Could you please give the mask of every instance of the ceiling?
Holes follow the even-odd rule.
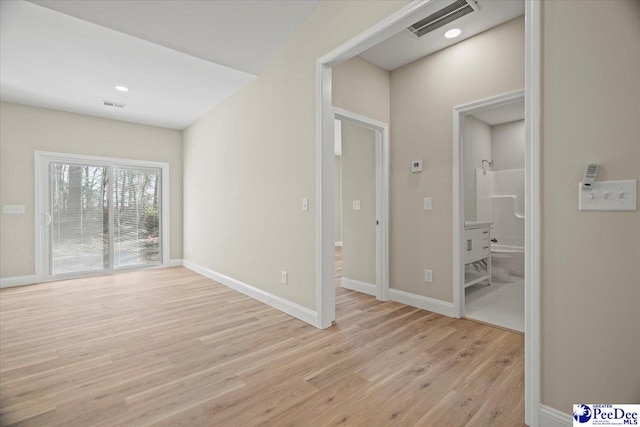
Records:
[[[16,0],[0,2],[0,99],[6,101],[176,129],[185,128],[254,78],[263,69],[315,6],[316,1],[243,1],[239,2],[219,1],[44,1],[30,2]],[[103,100],[125,104],[124,108],[104,106]],[[114,85],[123,85],[129,88],[127,93],[116,92]]]
[[[470,114],[479,120],[484,122],[491,126],[511,122],[518,120],[524,120],[525,114],[525,109],[524,100],[520,100],[520,101],[496,107],[486,109]]]
[[[479,12],[473,12],[458,19],[418,38],[408,31],[404,30],[392,37],[359,55],[364,59],[389,71],[396,69],[423,57],[431,54],[520,16],[525,14],[525,0],[478,0]],[[458,28],[462,30],[461,36],[451,39],[444,38],[444,33],[451,28]],[[454,0],[434,0],[435,3],[441,3],[439,9],[449,5]]]

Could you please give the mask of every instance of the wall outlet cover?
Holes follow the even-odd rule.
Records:
[[[422,160],[411,161],[411,172],[414,173],[421,172],[422,170]]]
[[[433,274],[432,270],[426,269],[424,271],[424,281],[428,283],[432,283],[433,279]]]

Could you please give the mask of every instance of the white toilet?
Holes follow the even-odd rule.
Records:
[[[512,281],[511,275],[522,277],[524,276],[524,248],[500,245],[491,245],[491,252],[492,276],[492,281],[503,282],[508,282]]]

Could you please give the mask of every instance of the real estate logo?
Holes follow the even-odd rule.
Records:
[[[640,412],[640,404],[573,404],[573,426],[637,426]]]
[[[579,404],[575,405],[574,404],[573,415],[574,420],[581,424],[585,423],[591,420],[592,411],[589,405]],[[575,421],[574,424],[575,426]]]

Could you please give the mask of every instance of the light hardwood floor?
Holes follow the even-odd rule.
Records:
[[[369,296],[337,288],[337,323],[333,328],[319,330],[181,267],[5,289],[0,292],[0,425],[139,426],[245,426],[262,425],[285,426],[523,426],[523,336],[464,320],[457,320],[392,302],[381,303]]]

